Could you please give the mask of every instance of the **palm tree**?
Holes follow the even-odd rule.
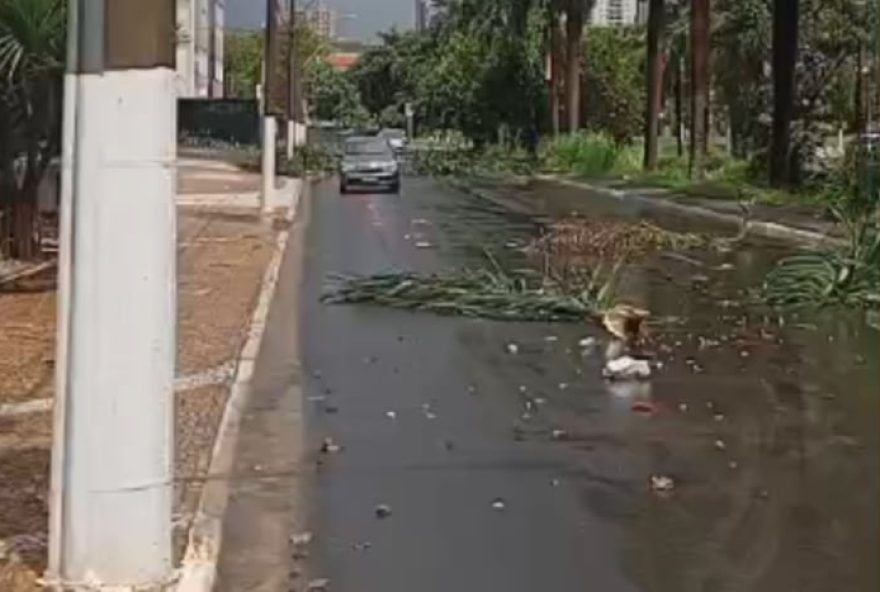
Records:
[[[565,66],[565,105],[567,116],[567,128],[570,133],[576,132],[580,127],[581,99],[581,75],[583,38],[586,16],[593,7],[594,0],[565,0],[564,7],[566,20],[565,25],[565,45],[566,49]]]
[[[549,0],[547,7],[548,14],[550,69],[550,104],[551,126],[554,136],[558,136],[561,130],[562,125],[561,121],[562,105],[563,80],[561,75],[564,67],[563,37],[560,19],[560,0]]]
[[[709,73],[709,60],[710,4],[709,0],[691,0],[690,30],[691,42],[691,123],[690,152],[690,174],[692,179],[702,179],[704,175],[705,158],[708,144],[707,137]]]
[[[662,96],[664,53],[663,42],[665,23],[665,0],[650,0],[647,33],[647,103],[645,125],[644,156],[644,170],[652,171],[656,169],[658,156],[659,116]]]
[[[65,44],[65,4],[63,0],[0,0],[0,255],[23,259],[33,259],[38,253],[37,192],[52,157],[56,154],[60,141],[60,121]]]

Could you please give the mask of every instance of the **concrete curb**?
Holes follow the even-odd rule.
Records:
[[[291,233],[287,228],[277,235],[275,251],[264,275],[257,304],[253,313],[247,339],[241,351],[234,378],[213,449],[209,470],[189,535],[177,585],[174,589],[178,592],[212,592],[215,582],[222,541],[223,520],[229,498],[229,488],[228,477],[232,472],[239,435],[241,421],[251,393],[251,380],[265,331],[267,319],[276,289],[281,265]],[[297,212],[305,180],[292,180],[279,192],[292,192],[292,200],[285,218],[286,222],[291,223]]]
[[[675,203],[667,199],[635,195],[630,192],[597,186],[552,175],[536,175],[536,179],[552,182],[596,193],[619,200],[638,204],[646,207],[738,227],[742,226],[742,217],[724,213],[700,206]],[[749,220],[746,225],[746,235],[787,242],[809,247],[826,246],[840,247],[846,244],[843,240],[817,232],[794,227],[779,223],[761,220]]]

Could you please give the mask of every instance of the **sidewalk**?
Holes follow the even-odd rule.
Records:
[[[260,176],[238,171],[222,162],[182,160],[179,167],[178,224],[178,357],[176,389],[176,442],[175,549],[179,561],[209,463],[216,432],[222,416],[239,354],[244,343],[265,270],[275,250],[276,224],[258,214]],[[0,591],[19,592],[41,589],[36,582],[45,569],[47,502],[51,439],[52,378],[54,359],[55,309],[54,268],[0,289],[0,503]],[[281,182],[277,194],[292,197],[293,187]],[[273,208],[287,205],[279,197]]]
[[[835,223],[803,208],[754,204],[748,206],[748,217],[739,201],[684,196],[664,189],[637,187],[621,187],[551,175],[538,175],[532,178],[520,177],[498,178],[482,177],[453,181],[459,188],[478,192],[482,197],[502,200],[505,206],[528,214],[557,218],[574,214],[589,215],[594,208],[603,209],[612,202],[634,212],[652,213],[675,219],[682,227],[694,222],[705,223],[721,232],[738,233],[746,223],[745,233],[749,236],[802,246],[836,246],[842,244],[841,232]]]

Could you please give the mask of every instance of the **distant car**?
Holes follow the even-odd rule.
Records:
[[[401,179],[399,164],[392,148],[388,141],[383,138],[373,137],[352,137],[345,140],[340,166],[340,193],[347,193],[349,189],[356,186],[381,187],[395,193],[399,192]]]
[[[376,136],[386,139],[388,141],[395,153],[400,153],[405,150],[407,143],[407,135],[405,131],[401,129],[391,128],[384,128]]]

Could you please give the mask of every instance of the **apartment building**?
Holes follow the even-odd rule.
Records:
[[[185,98],[219,98],[223,96],[224,80],[224,50],[225,0],[177,0],[177,56],[178,96]]]
[[[333,40],[337,38],[337,28],[338,16],[336,11],[323,5],[304,10],[296,10],[296,16],[297,22],[303,22],[307,23],[309,27],[319,35],[327,39]]]
[[[645,23],[647,19],[647,0],[596,0],[590,15],[590,24],[598,26],[625,26]]]

